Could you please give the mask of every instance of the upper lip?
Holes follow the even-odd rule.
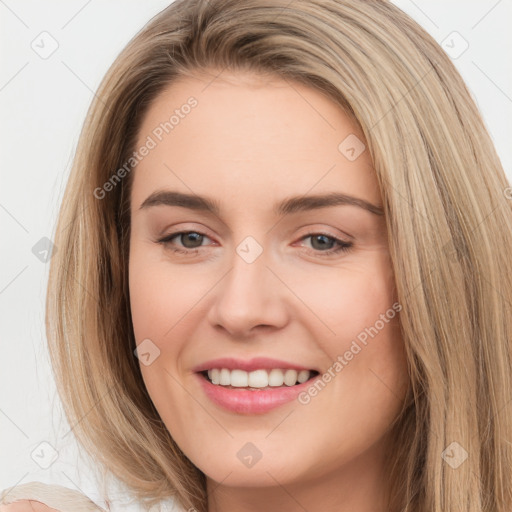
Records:
[[[245,360],[233,358],[220,358],[204,362],[191,369],[195,372],[200,372],[213,369],[220,369],[225,368],[231,370],[236,369],[240,369],[248,372],[260,369],[294,369],[298,371],[303,370],[314,370],[310,367],[308,367],[287,361],[264,357],[257,357],[249,360]]]

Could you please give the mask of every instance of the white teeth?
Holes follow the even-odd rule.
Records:
[[[275,387],[280,386],[282,386],[284,382],[284,374],[282,370],[278,369],[272,369],[269,374],[268,381],[269,386]]]
[[[231,371],[230,380],[230,385],[234,387],[247,387],[248,385],[248,374],[246,371],[240,370],[233,370]]]
[[[284,383],[288,386],[292,386],[296,384],[297,380],[297,371],[292,369],[286,370],[284,376]]]
[[[221,369],[220,374],[220,385],[230,385],[231,379],[230,375],[230,371],[227,369]]]
[[[223,368],[221,369],[214,369],[208,370],[208,376],[212,383],[216,385],[239,387],[262,388],[269,387],[291,386],[305,382],[311,377],[311,373],[308,369],[299,371],[292,369],[283,370],[281,369],[272,369],[268,371],[264,369],[260,369],[249,372],[237,369],[231,370]]]
[[[261,388],[268,386],[268,375],[267,371],[262,369],[263,370],[258,370],[248,373],[248,387]]]
[[[220,382],[220,371],[217,369],[212,369],[210,375],[209,373],[210,379],[211,379],[213,384],[219,384]]]
[[[310,376],[310,372],[307,370],[301,370],[298,374],[298,375],[297,379],[299,383],[303,383],[307,381],[308,380]]]

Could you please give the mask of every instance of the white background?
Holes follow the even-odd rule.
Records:
[[[31,248],[43,237],[52,238],[57,211],[86,110],[101,79],[122,48],[149,19],[168,5],[169,1],[102,0],[30,1],[0,0],[1,63],[0,67],[1,151],[0,224],[3,249],[0,272],[1,343],[0,372],[0,489],[35,480],[80,489],[102,505],[101,499],[92,474],[81,460],[72,435],[62,437],[70,428],[63,418],[50,371],[44,332],[44,304],[48,265],[35,258]],[[479,106],[510,180],[512,176],[512,61],[511,57],[512,39],[509,24],[512,19],[512,0],[447,1],[443,0],[395,0],[396,4],[413,17],[440,43],[455,30],[470,44],[467,51],[454,60]],[[44,60],[31,47],[45,30],[58,42],[58,49]],[[32,452],[49,454],[47,448],[37,448],[41,442],[48,442],[58,450],[58,459],[47,469],[40,468],[31,457]]]

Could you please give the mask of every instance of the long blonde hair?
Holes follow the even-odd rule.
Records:
[[[99,463],[151,504],[172,495],[186,508],[207,511],[205,476],[188,460],[170,436],[145,389],[134,351],[135,343],[130,315],[127,264],[130,226],[129,195],[132,173],[128,171],[102,199],[95,194],[132,155],[141,119],[153,99],[174,80],[196,70],[252,70],[304,84],[323,91],[361,126],[371,155],[383,199],[398,298],[402,306],[400,324],[408,359],[412,390],[396,423],[395,443],[390,448],[391,510],[403,512],[510,512],[512,508],[512,409],[508,403],[512,393],[511,326],[512,282],[512,205],[503,192],[509,186],[495,149],[474,102],[455,67],[432,37],[393,4],[380,0],[177,0],[155,17],[131,40],[107,73],[88,112],[60,212],[54,240],[58,250],[52,258],[47,298],[47,334],[55,377],[68,419],[76,438]]]

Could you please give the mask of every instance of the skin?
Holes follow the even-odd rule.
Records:
[[[271,357],[327,371],[364,329],[374,325],[396,300],[384,218],[352,205],[341,205],[276,217],[271,206],[289,196],[341,192],[381,206],[381,198],[368,149],[352,162],[338,150],[339,143],[352,133],[364,142],[363,134],[338,106],[320,92],[296,83],[246,72],[213,72],[179,79],[155,99],[140,128],[137,146],[192,95],[199,103],[136,167],[132,189],[129,282],[133,326],[137,344],[148,337],[161,352],[149,366],[140,364],[145,385],[166,426],[184,453],[207,477],[209,511],[287,511],[388,512],[384,502],[388,491],[385,467],[388,430],[400,410],[408,386],[407,365],[396,316],[306,405],[293,401],[264,414],[238,414],[217,407],[205,396],[192,367],[216,357]],[[163,188],[215,198],[222,208],[219,216],[167,204],[140,209],[142,202],[152,193]],[[165,246],[157,240],[181,229],[206,234],[187,255],[172,252],[172,247],[186,250],[184,237],[176,237]],[[323,249],[308,233],[318,233],[354,242],[350,251],[324,256],[323,251],[337,245],[329,238]],[[236,253],[236,247],[251,235],[264,250],[250,265]],[[249,441],[261,452],[262,458],[250,468],[241,463],[236,453]]]

